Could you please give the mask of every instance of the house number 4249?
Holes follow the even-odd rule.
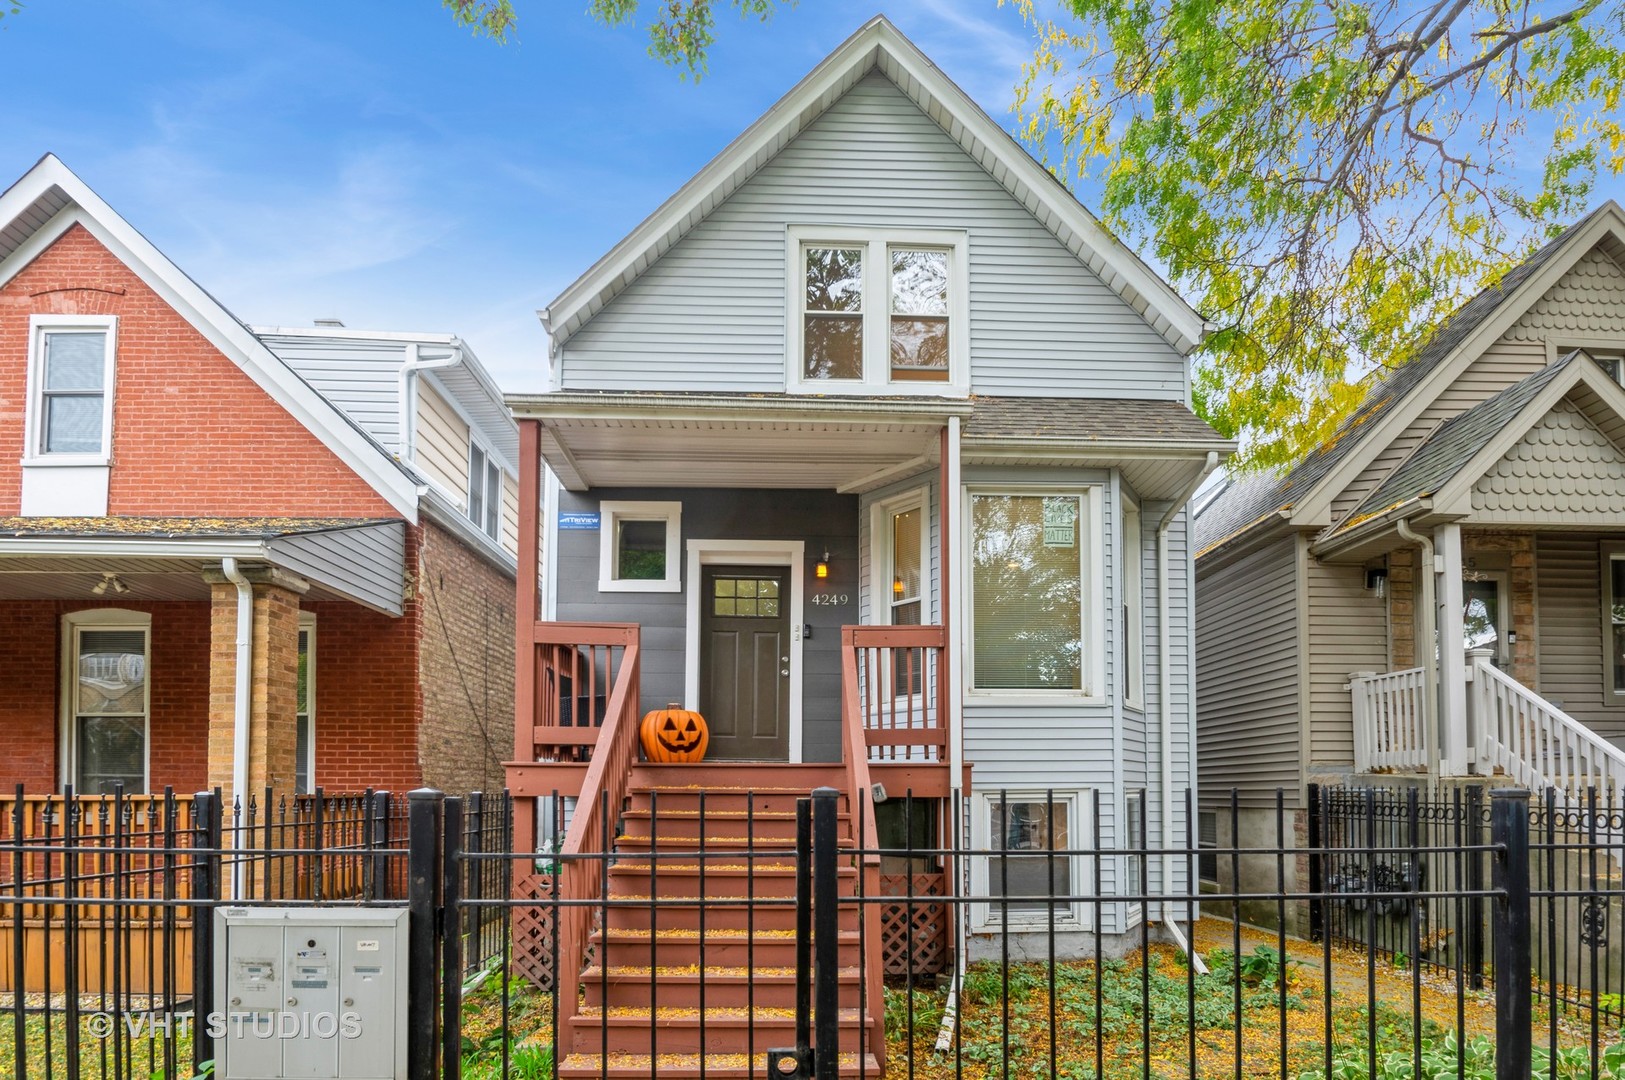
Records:
[[[844,593],[830,593],[828,594],[816,594],[811,599],[812,604],[816,606],[845,606],[849,601],[849,595]]]

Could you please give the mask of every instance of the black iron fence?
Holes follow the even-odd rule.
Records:
[[[1177,800],[1166,831],[1160,806],[1136,792],[1114,804],[1093,793],[984,793],[963,802],[898,794],[876,805],[825,789],[810,798],[783,791],[716,793],[660,788],[602,815],[598,851],[582,854],[563,842],[574,808],[565,796],[541,801],[538,852],[512,851],[512,802],[505,797],[364,794],[222,808],[214,796],[60,800],[54,814],[16,807],[0,828],[0,924],[10,929],[0,1075],[111,1078],[191,1075],[213,1052],[182,1019],[213,1006],[210,915],[220,903],[405,905],[410,909],[409,1062],[412,1077],[1094,1077],[1615,1076],[1618,1011],[1602,956],[1582,954],[1559,988],[1539,963],[1618,924],[1606,886],[1618,876],[1616,816],[1503,793],[1441,808],[1418,797],[1317,790],[1311,844],[1205,848],[1196,842],[1191,799]],[[1313,941],[1215,916],[1248,903],[1306,909],[1319,933]],[[1245,888],[1233,869],[1249,859],[1277,865],[1279,888]],[[559,925],[577,911],[589,929],[579,955],[561,953]],[[1217,854],[1231,877],[1195,894],[1201,855]],[[569,896],[562,885],[571,862],[590,867],[591,890]],[[1297,859],[1311,864],[1305,881],[1288,871]]]

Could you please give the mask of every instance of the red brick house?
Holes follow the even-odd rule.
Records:
[[[454,336],[362,333],[331,322],[309,329],[250,329],[228,312],[49,154],[0,196],[0,714],[0,789],[156,792],[238,789],[494,788],[512,735],[517,430],[472,351]]]

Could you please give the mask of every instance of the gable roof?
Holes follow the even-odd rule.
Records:
[[[1442,324],[1412,360],[1393,370],[1375,384],[1360,405],[1325,442],[1289,466],[1250,475],[1234,482],[1203,509],[1196,522],[1196,543],[1198,554],[1249,532],[1260,523],[1283,514],[1302,504],[1328,477],[1357,458],[1380,452],[1384,443],[1371,437],[1429,377],[1447,367],[1450,361],[1498,316],[1519,314],[1539,297],[1527,295],[1534,284],[1543,283],[1551,271],[1565,269],[1594,245],[1575,243],[1606,218],[1625,226],[1625,212],[1611,199],[1560,233],[1500,279],[1465,302]]]
[[[278,358],[248,328],[117,213],[53,154],[48,154],[0,195],[0,285],[11,279],[74,224],[82,225],[218,349],[410,522],[417,521],[417,489],[415,481],[379,444]]]
[[[882,15],[867,22],[540,313],[556,350],[593,316],[755,174],[800,133],[871,71],[880,71],[933,120],[1064,245],[1183,355],[1201,343],[1205,322],[1155,271],[1108,233],[1074,196]]]
[[[1556,364],[1547,367],[1446,421],[1350,515],[1349,525],[1387,507],[1436,492],[1500,433],[1505,430],[1534,398],[1583,354],[1575,351]]]

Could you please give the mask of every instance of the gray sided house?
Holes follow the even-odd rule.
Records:
[[[1200,506],[1196,522],[1199,773],[1205,829],[1218,844],[1228,844],[1228,812],[1217,793],[1240,785],[1242,843],[1274,845],[1277,790],[1292,812],[1304,808],[1308,783],[1374,779],[1433,784],[1486,783],[1565,791],[1625,781],[1625,481],[1625,213],[1611,201],[1571,227],[1458,311],[1411,360],[1375,385],[1366,401],[1327,443],[1282,472],[1236,480]],[[1263,859],[1241,879],[1275,883],[1274,859]],[[1228,883],[1231,867],[1213,867]]]
[[[607,632],[589,624],[637,625],[639,711],[676,702],[704,714],[712,730],[706,783],[766,784],[791,767],[862,767],[891,796],[875,809],[882,837],[898,833],[903,792],[912,790],[939,831],[958,799],[974,845],[1031,850],[1136,842],[1141,805],[1152,839],[1184,840],[1184,793],[1194,779],[1192,554],[1184,508],[1193,489],[1234,447],[1191,414],[1187,355],[1203,335],[1203,321],[895,28],[879,17],[862,28],[542,312],[553,341],[548,392],[508,396],[521,428],[521,467],[541,474],[542,581],[536,637],[521,647],[520,731],[544,731],[557,671],[534,650]],[[540,734],[521,738],[509,781],[521,793],[576,783]],[[1011,893],[1083,890],[1093,868],[1063,857],[1055,881],[1012,880]],[[1182,888],[1183,863],[1151,867],[1152,891]],[[1083,905],[1066,905],[1062,925],[1081,945],[1091,918]],[[568,712],[615,693],[608,677],[588,696],[577,673]],[[987,911],[971,911],[972,950],[994,929]],[[990,891],[985,864],[967,867],[972,888]],[[1112,916],[1107,934],[1123,934],[1137,916]]]

